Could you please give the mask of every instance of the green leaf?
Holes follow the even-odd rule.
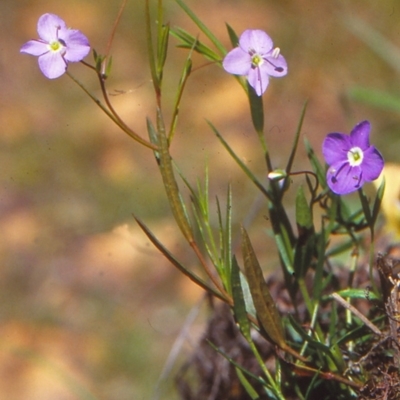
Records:
[[[162,25],[162,21],[159,20],[158,23],[162,27],[159,31],[159,36],[157,42],[157,74],[160,84],[162,81],[163,71],[167,56],[168,49],[169,29],[170,31],[169,25]]]
[[[313,221],[312,212],[305,196],[304,191],[302,186],[300,186],[297,192],[296,197],[296,222],[300,230],[304,230],[304,229],[308,230],[313,228]]]
[[[260,377],[253,374],[249,371],[244,368],[227,355],[227,354],[218,347],[208,340],[207,339],[208,344],[216,351],[220,354],[226,359],[233,365],[240,370],[245,374],[254,379],[262,385],[267,387],[267,382]]]
[[[293,264],[294,260],[294,250],[292,245],[283,231],[282,233],[275,234],[275,239],[277,246],[279,254],[284,264],[285,269],[291,276],[294,272]],[[284,229],[283,227],[280,228]]]
[[[136,221],[149,239],[158,250],[182,273],[199,286],[208,292],[212,294],[225,302],[225,298],[218,292],[199,277],[193,273],[189,270],[172,255],[158,240],[145,224],[141,220],[134,216]]]
[[[172,117],[171,122],[170,128],[168,136],[168,143],[170,144],[173,138],[176,128],[179,112],[181,102],[183,94],[184,89],[187,81],[190,75],[192,66],[192,62],[191,57],[193,48],[191,49],[186,59],[180,79],[178,86]]]
[[[174,28],[170,30],[171,35],[175,37],[181,41],[181,44],[177,47],[192,49],[202,55],[206,58],[214,62],[221,62],[221,56],[219,55],[205,44],[198,40],[198,38],[190,34],[184,30],[178,27],[179,28]]]
[[[315,302],[319,302],[322,292],[324,286],[323,282],[324,268],[326,248],[326,244],[325,235],[326,235],[324,223],[322,221],[321,233],[317,236],[316,247],[318,255],[315,270],[314,282],[312,294],[313,298]]]
[[[325,173],[325,168],[326,167],[321,164],[316,156],[314,151],[309,142],[307,139],[304,139],[304,143],[307,153],[307,155],[309,159],[312,166],[313,170],[317,176],[320,186],[324,189],[328,188],[327,187]]]
[[[240,159],[218,131],[211,122],[207,121],[207,122],[225,148],[232,157],[243,171],[257,187],[267,198],[271,198],[269,193],[265,188],[257,179],[255,176],[248,168]]]
[[[240,271],[239,266],[237,262],[236,257],[233,257],[232,264],[231,283],[232,291],[232,295],[234,302],[233,308],[235,319],[239,326],[240,330],[247,341],[251,341],[250,323],[247,316],[246,308],[243,291],[241,286]]]
[[[175,0],[178,4],[186,13],[199,28],[209,39],[221,53],[223,55],[227,54],[226,53],[226,49],[210,30],[208,29],[194,13],[182,0]]]
[[[373,107],[391,111],[400,112],[400,96],[393,95],[387,92],[380,91],[375,89],[368,88],[359,86],[355,86],[348,91],[348,96],[351,100],[368,105]]]
[[[160,94],[161,90],[160,83],[158,78],[156,62],[156,56],[154,51],[152,35],[151,24],[151,20],[149,0],[146,0],[145,14],[146,22],[146,35],[148,55],[149,55],[150,70],[153,84],[156,94]]]
[[[294,160],[295,155],[297,150],[299,140],[302,127],[304,120],[308,102],[306,102],[303,107],[299,122],[297,128],[295,135],[295,140],[294,140],[291,152],[286,168],[286,174],[290,174]]]
[[[286,348],[287,346],[284,338],[284,334],[282,326],[281,318],[279,314],[274,301],[265,282],[261,268],[257,259],[246,230],[242,226],[242,249],[244,260],[245,272],[249,285],[255,308],[257,312],[257,318],[259,319],[262,329],[270,340],[281,348]]]
[[[315,250],[315,236],[312,213],[306,198],[302,187],[299,187],[296,197],[296,220],[298,231],[298,237],[295,248],[295,253],[294,266],[297,279],[303,278],[311,263],[312,257]]]
[[[243,387],[246,391],[246,392],[250,397],[252,400],[256,400],[260,398],[260,397],[256,391],[252,386],[244,374],[240,369],[236,367],[235,369],[238,377]]]
[[[228,33],[232,46],[233,47],[237,47],[239,42],[239,40],[238,36],[231,26],[227,23],[226,22],[226,26]]]
[[[386,184],[384,176],[382,180],[382,181],[377,191],[372,211],[372,225],[375,225],[380,209],[384,194],[385,190],[385,186]]]
[[[112,56],[110,56],[107,62],[107,64],[105,70],[103,74],[104,79],[108,78],[110,76],[112,67],[112,63],[113,59]]]
[[[372,216],[369,204],[369,202],[362,188],[361,187],[358,191],[364,215],[365,218],[370,228],[373,229],[372,220]]]
[[[258,135],[263,135],[264,125],[264,116],[263,101],[263,97],[256,94],[255,90],[254,90],[247,81],[247,89],[250,106],[251,115],[252,119],[253,125]]]
[[[149,118],[146,118],[146,124],[148,133],[150,140],[150,142],[158,147],[159,146],[158,135],[154,126]],[[154,151],[155,156],[159,163],[159,153],[158,151]]]
[[[350,289],[345,289],[337,292],[340,296],[344,298],[357,299],[367,299],[371,301],[374,300],[380,300],[378,296],[371,290],[370,291],[366,289],[358,289],[348,288]]]

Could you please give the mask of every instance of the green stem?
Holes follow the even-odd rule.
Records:
[[[267,378],[273,389],[277,397],[281,400],[285,400],[285,398],[282,393],[280,388],[276,383],[275,381],[266,367],[264,360],[262,358],[259,353],[257,348],[252,340],[248,342],[263,372]]]
[[[115,124],[123,130],[126,134],[139,143],[146,147],[156,151],[158,147],[142,138],[124,123],[124,122],[118,115],[112,106],[108,98],[107,93],[105,89],[104,82],[97,70],[96,72],[99,79],[102,91],[107,107],[102,104],[100,100],[90,93],[83,84],[67,71],[67,75],[90,97]],[[95,70],[95,68],[84,62],[84,64]]]

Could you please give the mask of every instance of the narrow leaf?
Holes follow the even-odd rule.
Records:
[[[309,159],[313,169],[317,176],[320,186],[324,189],[328,188],[327,187],[325,175],[325,168],[319,161],[315,153],[308,140],[304,138],[304,142],[307,153],[307,155]]]
[[[231,282],[232,292],[232,296],[234,301],[233,312],[234,310],[235,319],[239,326],[240,330],[247,341],[252,341],[250,330],[250,323],[247,316],[246,307],[244,299],[243,291],[241,286],[240,271],[239,266],[237,262],[236,257],[233,257],[232,264]]]
[[[145,7],[146,29],[147,48],[149,56],[150,70],[155,91],[159,95],[161,90],[160,86],[160,82],[158,81],[158,77],[156,63],[156,56],[154,51],[152,35],[151,24],[151,20],[149,0],[146,0]]]
[[[249,99],[251,115],[253,125],[256,131],[259,136],[263,134],[264,126],[264,116],[263,101],[263,97],[256,94],[255,90],[251,87],[249,83],[247,83],[247,90]]]
[[[184,30],[180,28],[174,28],[170,30],[170,34],[182,42],[177,47],[192,49],[198,53],[202,55],[206,58],[214,62],[221,62],[221,56],[219,55],[209,47],[200,41],[199,42],[198,38],[190,34]]]
[[[400,97],[383,91],[378,90],[359,86],[351,88],[348,92],[348,96],[351,100],[371,106],[380,109],[398,112],[400,111]]]
[[[308,102],[306,102],[303,107],[300,118],[295,135],[295,137],[292,148],[286,168],[286,171],[288,175],[291,171],[297,149],[301,131],[307,107]]]
[[[249,381],[240,369],[236,367],[235,369],[238,377],[243,387],[252,400],[256,400],[260,398],[260,397],[256,391],[252,386]]]
[[[206,282],[196,275],[189,270],[174,257],[159,241],[153,234],[149,229],[141,220],[134,216],[135,219],[141,228],[152,243],[178,270],[188,277],[188,278],[208,292],[212,294],[225,302],[225,298],[218,292],[213,288],[209,286]]]
[[[248,168],[240,159],[229,145],[223,138],[221,134],[219,132],[214,126],[211,122],[207,121],[209,125],[225,148],[232,157],[243,171],[257,187],[267,198],[271,198],[269,193],[263,185],[259,182],[255,176]]]
[[[373,229],[372,221],[372,217],[368,199],[367,198],[362,188],[361,187],[358,191],[364,215],[365,218],[367,222],[371,229]]]
[[[233,47],[237,47],[239,40],[239,39],[236,33],[230,25],[226,23],[226,26],[231,43]]]
[[[159,35],[157,45],[158,43],[157,52],[157,75],[160,83],[162,82],[163,72],[164,67],[167,56],[168,48],[169,31],[170,29],[168,24],[160,27],[162,28],[159,31]],[[163,21],[159,21],[158,22],[161,26],[162,22]]]
[[[168,136],[168,143],[170,144],[172,140],[175,133],[179,112],[181,100],[183,95],[183,93],[185,86],[190,74],[192,66],[192,61],[191,59],[193,48],[192,48],[189,53],[185,62],[178,86],[171,122],[170,128]]]
[[[385,186],[386,184],[384,176],[378,189],[374,203],[372,211],[372,224],[375,225],[380,209],[384,194],[385,190]]]
[[[175,0],[178,4],[186,13],[199,28],[210,40],[223,55],[226,54],[226,49],[210,30],[208,29],[194,13],[182,0]]]

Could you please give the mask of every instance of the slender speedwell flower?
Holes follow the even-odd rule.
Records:
[[[338,133],[332,133],[328,134],[323,143],[322,149],[325,160],[329,166],[326,177],[327,183],[330,189],[335,193],[339,195],[347,194],[357,190],[362,187],[365,182],[373,181],[379,177],[384,165],[383,157],[377,149],[369,143],[370,125],[369,121],[363,121],[356,125],[349,135]]]
[[[258,30],[245,30],[239,38],[239,46],[230,51],[223,60],[223,67],[227,72],[237,75],[246,75],[249,83],[255,90],[258,96],[262,95],[268,87],[270,76],[277,77],[281,77],[287,75],[287,64],[285,59],[280,53],[280,48],[273,48],[273,41],[264,31]]]
[[[69,29],[64,21],[56,15],[47,13],[41,16],[38,21],[37,30],[40,39],[36,40],[30,40],[21,47],[20,52],[30,54],[38,57],[39,68],[46,77],[50,79],[58,78],[65,73],[69,62],[78,62],[88,55],[90,47],[87,37],[78,30]]]

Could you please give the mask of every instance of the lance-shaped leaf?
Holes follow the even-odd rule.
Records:
[[[283,349],[287,347],[284,336],[281,319],[273,299],[270,293],[267,285],[264,279],[262,271],[247,233],[245,229],[242,226],[242,249],[244,260],[245,273],[248,281],[255,308],[257,313],[257,317],[263,330],[271,341]]]
[[[304,277],[304,276],[310,264],[313,255],[315,240],[312,212],[305,196],[304,191],[302,186],[300,186],[296,195],[296,220],[298,231],[298,237],[296,245],[295,254],[294,267],[297,278]]]
[[[264,124],[264,117],[263,100],[262,96],[258,96],[253,88],[247,83],[247,89],[250,107],[252,122],[255,129],[259,137],[261,138],[263,134]],[[273,168],[269,168],[270,170]]]
[[[233,257],[232,265],[231,280],[232,294],[234,302],[233,308],[235,319],[238,324],[241,331],[243,335],[248,342],[252,341],[250,330],[250,323],[247,316],[246,308],[243,291],[241,286],[240,271],[239,266],[237,262],[236,257]]]

